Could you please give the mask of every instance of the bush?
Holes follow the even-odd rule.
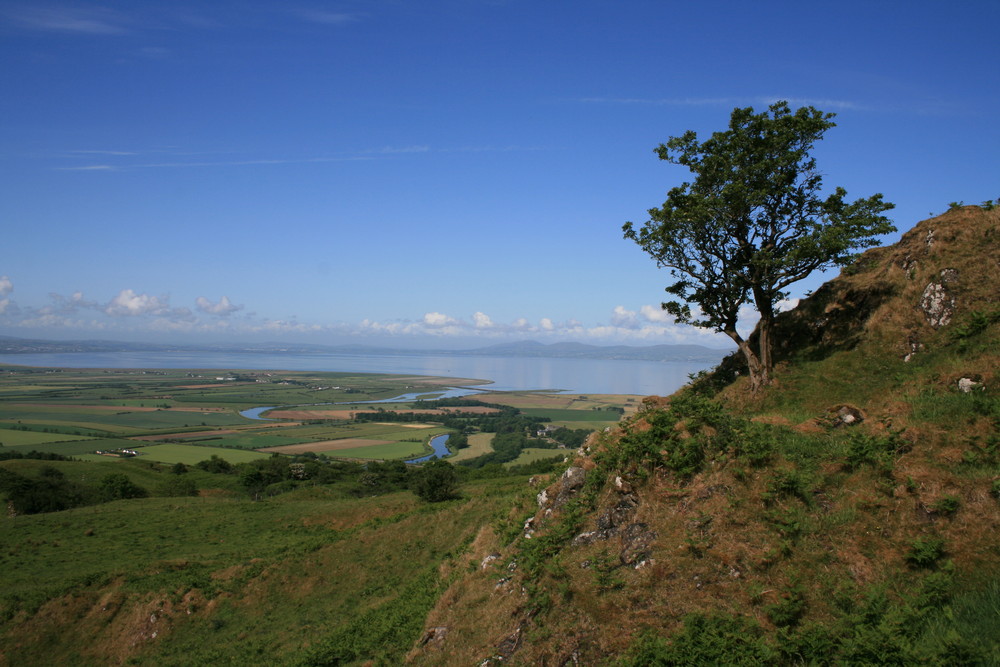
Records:
[[[197,463],[196,467],[207,472],[219,474],[226,474],[234,472],[234,466],[224,459],[213,453],[210,458]]]
[[[916,538],[911,544],[910,551],[906,554],[905,559],[910,565],[917,567],[926,568],[933,567],[936,563],[944,554],[944,541],[939,538],[932,538]]]
[[[613,469],[631,467],[647,468],[665,466],[682,476],[689,477],[700,471],[709,453],[713,451],[727,451],[741,441],[742,430],[747,429],[747,423],[734,417],[721,405],[704,397],[688,393],[676,396],[666,408],[643,413],[645,424],[640,431],[635,424],[627,425],[617,444],[598,454],[599,462]]]
[[[747,664],[773,664],[778,657],[776,652],[767,642],[759,625],[750,619],[738,616],[692,614],[685,618],[683,629],[667,641],[650,632],[642,634],[625,655],[617,664],[621,667],[656,665],[724,665]]]
[[[890,431],[886,436],[869,435],[859,432],[852,433],[849,439],[846,465],[849,470],[857,470],[864,466],[871,466],[885,474],[890,473],[894,465],[894,457],[906,450],[906,444],[901,436],[901,432]]]
[[[779,498],[789,496],[797,498],[808,505],[810,501],[809,492],[809,477],[797,469],[779,469],[774,471],[767,483],[767,487],[762,499],[767,503],[773,502]]]
[[[159,487],[159,495],[170,497],[198,496],[198,489],[194,481],[186,477],[171,477],[164,481]]]
[[[956,513],[960,506],[960,501],[956,496],[950,495],[945,495],[940,498],[931,504],[930,508],[937,513],[950,516]]]
[[[750,423],[747,428],[740,431],[740,436],[732,449],[739,460],[755,468],[762,467],[771,461],[777,448],[777,441],[769,427],[756,423]]]
[[[796,625],[806,610],[806,604],[801,587],[796,585],[790,588],[783,593],[777,602],[767,605],[764,610],[769,619],[778,627],[787,627]]]
[[[133,482],[124,473],[116,472],[109,474],[102,478],[99,487],[102,495],[104,499],[109,501],[113,500],[139,498],[145,497],[149,495],[147,491]]]
[[[457,497],[458,477],[454,467],[447,461],[434,459],[422,465],[413,475],[411,486],[412,490],[422,499],[429,502],[438,502],[448,500]]]

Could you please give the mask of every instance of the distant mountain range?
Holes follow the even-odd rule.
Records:
[[[613,346],[600,346],[571,342],[545,344],[534,341],[507,343],[472,349],[452,350],[436,350],[392,348],[352,344],[335,346],[307,344],[269,343],[178,345],[98,340],[58,341],[0,336],[0,354],[40,353],[102,353],[155,351],[242,353],[263,353],[272,354],[289,353],[367,355],[419,355],[529,357],[663,361],[719,362],[729,351],[697,345]]]

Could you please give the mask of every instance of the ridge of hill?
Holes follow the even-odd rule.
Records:
[[[520,505],[473,544],[471,571],[447,589],[428,618],[424,641],[408,656],[414,664],[914,664],[1000,664],[1000,394],[997,390],[1000,344],[1000,211],[962,206],[917,225],[895,245],[871,250],[776,322],[777,360],[774,383],[759,395],[750,395],[736,354],[670,398],[647,398],[644,409],[616,430],[595,435],[560,474],[524,492]]]

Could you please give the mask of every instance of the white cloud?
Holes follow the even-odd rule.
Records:
[[[98,303],[84,298],[83,292],[77,290],[69,298],[56,293],[50,293],[49,296],[53,301],[53,307],[43,307],[39,312],[57,312],[65,314],[71,314],[82,308],[98,308]]]
[[[461,318],[439,311],[429,311],[416,318],[384,321],[366,319],[358,323],[318,324],[265,318],[247,311],[239,318],[229,316],[245,307],[222,295],[217,302],[200,295],[192,308],[172,307],[168,296],[159,296],[123,289],[109,301],[93,301],[79,291],[67,296],[50,294],[52,301],[41,307],[19,308],[7,298],[15,288],[9,277],[0,275],[0,310],[5,325],[21,328],[98,331],[112,337],[117,333],[140,334],[144,332],[223,335],[235,337],[263,334],[279,340],[283,334],[313,336],[317,342],[343,336],[426,337],[461,340],[463,345],[477,338],[484,341],[536,339],[543,342],[578,341],[599,344],[630,344],[699,343],[717,347],[730,345],[728,339],[709,330],[676,324],[668,314],[653,305],[630,307],[620,304],[612,308],[603,322],[583,324],[577,319],[557,320],[551,317],[518,317],[505,322],[499,322],[480,310]],[[93,320],[84,320],[77,316],[83,309],[96,313]],[[743,314],[750,328],[755,315],[750,307]]]
[[[232,304],[227,296],[222,296],[218,303],[213,303],[205,297],[199,296],[196,300],[196,304],[199,311],[210,314],[226,317],[232,313],[243,309],[244,305],[238,305]]]
[[[437,312],[429,312],[424,315],[423,322],[427,327],[437,328],[457,325],[458,321],[444,314]]]
[[[801,300],[797,298],[792,299],[785,299],[780,301],[775,304],[775,308],[776,312],[786,312],[791,310],[797,307]]]
[[[130,289],[124,289],[104,307],[104,313],[113,316],[135,316],[151,314],[162,314],[169,310],[166,298],[157,297],[144,294],[138,294]]]
[[[631,311],[620,305],[617,305],[613,310],[611,320],[612,324],[617,327],[632,328],[638,325],[637,314],[635,311]]]
[[[13,291],[13,284],[9,277],[4,275],[0,277],[0,314],[4,313],[10,304],[10,299],[6,297]]]
[[[651,305],[643,305],[640,309],[640,311],[642,318],[650,322],[663,323],[671,323],[674,321],[673,317],[661,307],[655,307]]]
[[[491,318],[484,313],[476,311],[473,316],[473,322],[476,329],[487,329],[492,328],[495,326]]]

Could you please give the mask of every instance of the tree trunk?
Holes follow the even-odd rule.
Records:
[[[761,315],[757,327],[757,345],[760,367],[760,372],[757,383],[752,383],[752,391],[756,392],[771,382],[771,376],[773,368],[772,343],[772,333],[774,318],[774,305],[770,296],[758,288],[754,288],[753,293],[756,308]]]
[[[758,392],[769,380],[769,371],[763,366],[761,358],[755,353],[749,342],[743,339],[736,330],[728,330],[724,332],[737,344],[747,363],[750,379],[752,393]]]
[[[766,317],[762,314],[761,318],[758,325],[758,346],[761,370],[760,381],[756,389],[758,389],[770,383],[773,366],[771,335],[773,321],[771,316]]]

